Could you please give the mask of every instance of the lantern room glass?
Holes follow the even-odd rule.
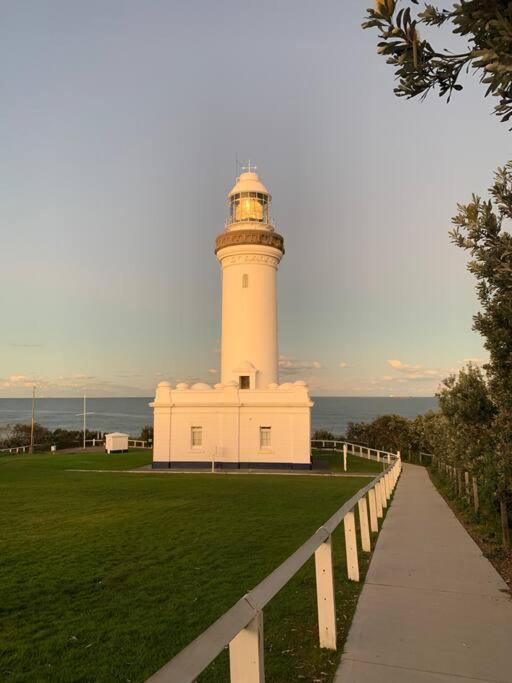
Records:
[[[268,214],[269,200],[268,195],[256,192],[243,192],[232,196],[230,202],[230,210],[229,223],[248,222],[257,222],[265,224],[269,224]]]

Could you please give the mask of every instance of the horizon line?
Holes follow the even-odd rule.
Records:
[[[351,395],[317,394],[315,395],[311,394],[311,398],[385,398],[394,399],[437,398],[437,395],[423,395],[419,396],[405,395]],[[107,396],[103,395],[99,396],[90,395],[86,395],[86,399],[144,399],[148,398],[154,401],[154,396],[149,395],[147,396],[142,395],[132,396]],[[74,399],[83,400],[84,395],[70,396],[36,396],[36,400],[47,399],[54,399],[58,400],[65,399]],[[0,400],[32,400],[32,396],[0,396]]]

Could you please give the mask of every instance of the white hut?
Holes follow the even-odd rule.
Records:
[[[116,432],[112,433],[105,434],[105,449],[106,453],[127,452],[128,450],[128,441],[129,435],[124,433]]]

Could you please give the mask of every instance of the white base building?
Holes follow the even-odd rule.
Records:
[[[180,382],[174,390],[167,381],[158,385],[154,402],[150,404],[154,410],[154,468],[188,468],[193,467],[240,468],[277,468],[310,469],[310,411],[312,404],[305,381],[278,384],[277,305],[276,277],[278,266],[284,253],[283,237],[275,232],[269,218],[270,196],[255,172],[242,173],[229,195],[230,213],[225,230],[217,237],[215,253],[222,267],[222,307],[221,382],[214,386],[198,383],[191,386]]]
[[[158,385],[155,401],[151,404],[154,409],[154,468],[211,467],[213,461],[215,468],[277,468],[310,469],[310,399],[304,382],[286,383],[272,388],[257,390],[240,390],[237,385],[212,387],[206,384],[184,385],[179,383],[175,390],[165,381]]]

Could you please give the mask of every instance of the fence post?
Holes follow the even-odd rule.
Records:
[[[383,481],[384,490],[385,494],[386,502],[389,500],[390,496],[389,478],[387,473],[385,473],[382,481]]]
[[[366,499],[366,496],[362,496],[358,501],[359,520],[360,524],[361,542],[362,550],[366,552],[371,552],[371,545],[369,529],[368,516],[368,511]]]
[[[386,487],[384,483],[384,478],[382,478],[379,482],[380,494],[380,498],[382,502],[382,505],[383,509],[387,508],[388,504],[388,500],[386,494]]]
[[[348,447],[346,443],[343,446],[343,464],[344,470],[346,473],[347,469],[347,461]]]
[[[370,516],[370,524],[372,532],[378,532],[378,527],[377,510],[375,490],[373,487],[368,493],[368,497]]]
[[[383,518],[382,497],[380,491],[380,483],[377,483],[373,489],[375,495],[376,507],[376,513],[378,518]]]
[[[331,535],[315,552],[315,560],[316,578],[319,639],[320,648],[335,650],[337,646],[335,596],[333,575],[332,548]]]
[[[381,458],[381,456],[380,458],[381,453],[378,449],[377,451],[377,461],[380,462]]]
[[[510,536],[508,520],[508,513],[506,501],[504,499],[500,499],[500,513],[502,533],[502,543],[505,548],[508,548],[510,545]]]
[[[231,683],[264,683],[263,627],[263,613],[260,611],[245,628],[241,630],[229,644],[230,670],[230,679]]]
[[[478,486],[477,479],[474,475],[472,478],[473,494],[473,501],[475,513],[478,513],[479,509],[479,501]]]
[[[353,511],[346,513],[344,519],[345,541],[346,551],[348,579],[355,581],[359,581],[359,572],[357,550],[357,546],[355,524],[355,517]]]
[[[461,468],[457,468],[457,493],[459,497],[463,497],[462,473],[462,472]]]

